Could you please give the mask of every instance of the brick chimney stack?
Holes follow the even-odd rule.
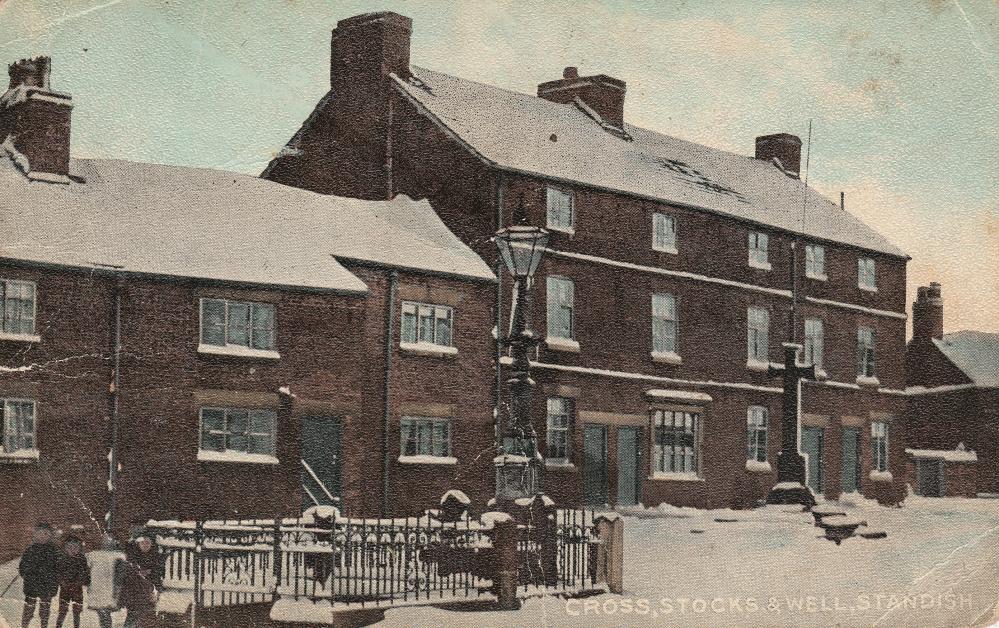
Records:
[[[9,66],[10,87],[0,98],[0,152],[10,159],[29,179],[57,183],[69,183],[70,136],[72,100],[69,95],[53,91],[49,88],[50,60],[47,56],[18,60]]]
[[[920,340],[927,341],[933,338],[941,339],[943,335],[943,303],[941,295],[941,284],[932,281],[929,286],[920,286],[917,291],[917,299],[913,304],[913,340]]]
[[[799,137],[786,133],[780,133],[757,137],[755,141],[755,158],[760,160],[771,161],[775,158],[779,161],[782,168],[790,177],[799,178],[800,174],[801,149],[802,143]]]
[[[332,136],[334,151],[344,151],[343,159],[331,163],[352,163],[352,168],[337,173],[337,188],[320,191],[367,199],[384,199],[394,197],[390,136],[392,124],[393,74],[403,81],[410,78],[410,45],[413,20],[390,11],[363,14],[340,20],[332,33],[330,76],[335,120]]]
[[[604,75],[580,77],[577,68],[569,66],[564,69],[562,79],[547,82],[539,84],[537,90],[538,97],[557,103],[567,104],[574,102],[577,97],[606,123],[617,129],[624,129],[623,109],[626,87],[626,82]]]

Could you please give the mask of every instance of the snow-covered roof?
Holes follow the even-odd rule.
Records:
[[[951,450],[912,449],[908,447],[905,452],[915,458],[938,459],[951,462],[975,462],[978,460],[976,452],[959,447]]]
[[[516,92],[413,66],[411,80],[395,79],[399,88],[475,152],[500,167],[631,194],[675,204],[693,207],[812,237],[897,256],[906,254],[862,221],[769,162],[704,146],[635,126],[624,124],[631,141],[606,131],[596,120],[574,104],[558,104],[530,95]],[[803,195],[807,193],[807,209],[803,218]]]
[[[935,344],[945,356],[979,387],[999,387],[999,333],[991,333],[967,330],[944,335],[942,339],[932,339]]]
[[[445,227],[429,204],[402,196],[390,201],[368,201],[322,195],[242,174],[221,171],[99,159],[74,159],[71,163],[72,181],[68,184],[30,182],[7,157],[0,157],[0,231],[0,258],[95,269],[115,268],[126,272],[241,283],[363,293],[368,287],[337,260],[350,260],[492,281],[494,275],[486,264]]]

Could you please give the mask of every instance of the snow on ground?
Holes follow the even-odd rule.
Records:
[[[22,582],[18,575],[18,560],[0,564],[0,611],[0,628],[15,628],[21,626],[21,615],[23,608],[23,599]],[[94,611],[85,608],[81,616],[81,628],[99,628],[98,618]],[[123,626],[125,617],[125,611],[120,611],[112,615],[114,626]],[[54,598],[49,623],[51,627],[55,625],[58,608],[58,600]],[[63,626],[72,626],[72,617],[70,613],[64,622]],[[32,623],[33,627],[38,626],[37,610]]]
[[[885,508],[860,498],[845,498],[841,504],[847,513],[889,533],[886,539],[847,538],[840,547],[822,537],[810,514],[774,505],[752,511],[702,510],[672,507],[632,510],[625,515],[625,594],[608,594],[577,600],[550,598],[528,600],[519,612],[472,613],[429,608],[389,610],[381,626],[702,626],[893,626],[992,625],[999,621],[999,500],[908,498],[903,508]]]

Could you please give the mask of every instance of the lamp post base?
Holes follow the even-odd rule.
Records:
[[[807,510],[816,505],[816,500],[810,489],[805,484],[805,460],[798,452],[784,450],[779,453],[777,458],[778,482],[770,491],[766,500],[768,504],[800,504]]]

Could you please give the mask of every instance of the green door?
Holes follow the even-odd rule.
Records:
[[[841,489],[843,493],[857,492],[859,488],[860,466],[860,444],[861,432],[859,428],[844,427],[843,430],[843,436],[842,459],[843,463],[842,476],[842,485]]]
[[[808,487],[817,495],[824,494],[823,452],[824,448],[824,429],[815,427],[804,427],[801,432],[801,452],[806,456],[807,480]]]
[[[339,417],[302,417],[301,422],[301,465],[302,499],[304,508],[316,505],[339,505],[341,490],[341,438],[342,426]]]
[[[607,427],[600,425],[584,425],[584,446],[583,477],[584,503],[589,506],[605,506],[608,502],[607,477]]]
[[[617,505],[636,505],[639,500],[640,438],[640,429],[635,427],[623,427],[618,429],[618,488]]]

